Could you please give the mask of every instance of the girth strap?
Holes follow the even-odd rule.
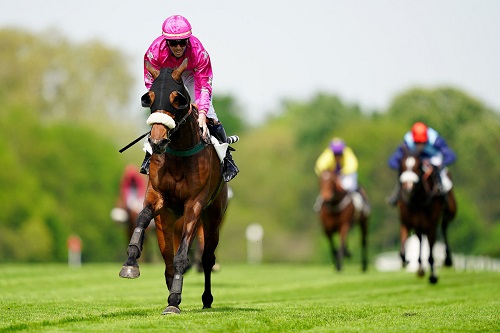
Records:
[[[202,141],[200,141],[200,142],[191,148],[186,150],[176,150],[171,148],[167,146],[165,150],[166,153],[172,155],[182,157],[191,156],[199,152],[204,149],[207,145]]]

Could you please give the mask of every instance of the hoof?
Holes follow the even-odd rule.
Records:
[[[420,277],[424,277],[425,273],[423,269],[421,268],[420,267],[417,271],[417,276]]]
[[[431,284],[436,284],[438,281],[438,277],[434,276],[430,276],[429,281]]]
[[[139,267],[131,266],[123,266],[119,274],[120,277],[123,278],[127,278],[132,279],[137,278],[140,276],[140,272]]]
[[[180,309],[178,307],[172,306],[167,306],[163,312],[162,311],[162,315],[173,314],[180,314]]]

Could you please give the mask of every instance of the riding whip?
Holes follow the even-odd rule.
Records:
[[[151,132],[149,131],[143,134],[133,141],[118,151],[121,153],[129,148],[135,144]]]

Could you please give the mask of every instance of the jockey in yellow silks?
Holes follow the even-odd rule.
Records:
[[[340,176],[342,188],[349,192],[354,192],[358,190],[358,180],[357,182],[358,174],[357,175],[358,167],[358,161],[353,151],[350,147],[346,146],[344,141],[339,138],[333,138],[329,145],[322,153],[317,160],[315,166],[315,171],[318,176],[325,170],[333,170]]]

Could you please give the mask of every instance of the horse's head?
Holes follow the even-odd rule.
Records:
[[[321,173],[320,180],[320,195],[324,202],[330,202],[334,200],[338,197],[339,193],[345,193],[340,183],[340,179],[339,178],[334,171],[326,170]]]
[[[169,68],[163,68],[159,71],[153,68],[149,62],[146,62],[146,67],[153,77],[154,81],[148,93],[144,94],[141,99],[142,106],[151,108],[151,114],[147,120],[147,124],[152,126],[149,141],[154,153],[160,154],[164,152],[169,141],[169,131],[175,129],[181,119],[190,110],[190,97],[188,92],[182,81],[181,75],[187,67],[187,59],[185,59],[179,68],[174,70]]]
[[[419,189],[425,189],[426,185],[425,180],[428,178],[427,169],[422,162],[421,158],[413,154],[407,154],[401,159],[399,181],[401,185],[401,192],[403,200],[408,201],[415,193]]]

